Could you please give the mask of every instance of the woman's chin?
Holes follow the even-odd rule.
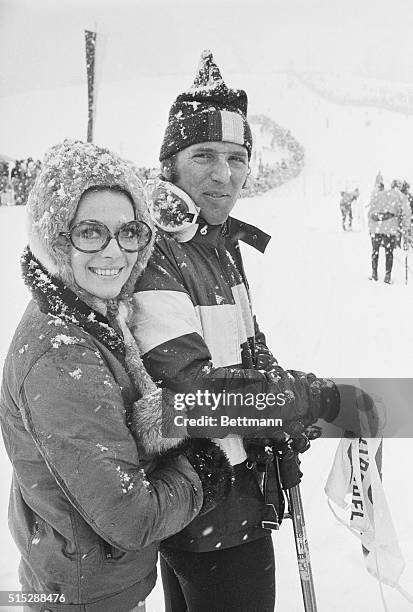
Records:
[[[88,286],[81,287],[90,295],[98,300],[109,300],[114,299],[118,297],[121,291],[122,287],[124,283],[117,282],[116,285],[114,282],[113,286],[106,285],[102,287],[95,284]]]

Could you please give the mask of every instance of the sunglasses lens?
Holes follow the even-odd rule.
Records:
[[[152,233],[149,227],[146,223],[139,221],[133,221],[126,224],[120,229],[118,236],[119,245],[125,250],[132,252],[144,249],[148,244],[151,238]]]
[[[87,252],[99,251],[103,246],[107,240],[108,232],[107,228],[105,226],[95,222],[85,222],[79,224],[72,229],[71,236],[74,247],[82,251]]]

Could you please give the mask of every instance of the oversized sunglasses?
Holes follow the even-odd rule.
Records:
[[[72,227],[69,232],[61,232],[60,235],[67,237],[75,249],[87,253],[95,253],[104,250],[112,239],[116,239],[120,249],[127,252],[136,252],[144,249],[149,243],[152,236],[152,232],[149,226],[143,221],[134,220],[124,224],[113,234],[106,225],[96,220],[84,220]]]

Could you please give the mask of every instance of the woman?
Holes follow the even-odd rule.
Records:
[[[229,465],[217,447],[191,448],[184,457],[182,441],[153,436],[146,446],[159,456],[145,459],[131,430],[142,412],[148,420],[161,406],[160,393],[143,368],[136,346],[119,313],[127,310],[129,296],[152,251],[153,233],[144,193],[133,169],[111,152],[91,144],[68,141],[50,148],[28,201],[29,245],[22,259],[23,275],[33,297],[13,338],[4,367],[1,400],[1,422],[6,448],[14,468],[10,504],[10,527],[21,554],[20,579],[24,591],[28,591],[27,610],[89,612],[125,612],[136,609],[155,585],[158,542],[185,527],[200,510],[209,510],[226,491],[229,481]],[[213,482],[207,477],[213,470],[215,475]]]

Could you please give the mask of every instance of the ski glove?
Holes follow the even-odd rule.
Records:
[[[256,342],[255,347],[255,369],[259,370],[263,370],[267,372],[273,369],[278,366],[278,362],[266,345],[258,342]]]
[[[284,417],[283,430],[293,437],[299,437],[309,425],[311,425],[321,418],[330,423],[338,415],[340,404],[340,397],[335,383],[327,379],[318,378],[312,373],[305,373],[300,371],[292,370],[285,371],[278,366],[267,374],[275,384],[279,385],[281,380],[290,382],[293,398],[290,411],[291,419],[288,414]]]

